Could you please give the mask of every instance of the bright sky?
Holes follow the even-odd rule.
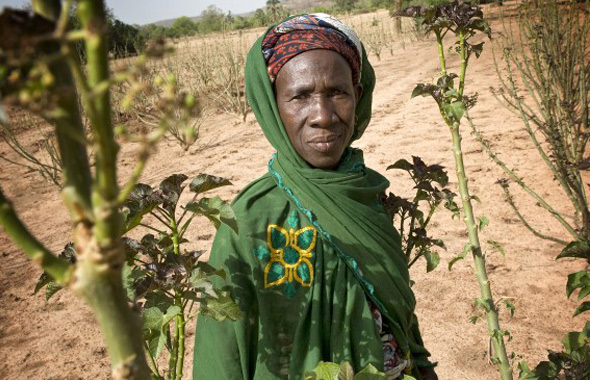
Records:
[[[106,0],[107,6],[112,9],[116,18],[128,24],[137,24],[142,25],[158,21],[185,16],[191,17],[200,15],[200,13],[210,5],[215,5],[225,12],[230,11],[234,14],[246,13],[262,7],[266,4],[266,0],[250,0],[246,1],[242,0],[189,0]],[[6,6],[15,7],[19,7],[31,2],[27,0],[0,0],[0,9]]]

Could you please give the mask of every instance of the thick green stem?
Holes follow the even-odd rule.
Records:
[[[464,221],[468,230],[469,242],[471,246],[482,300],[486,306],[486,315],[488,330],[491,337],[492,343],[497,360],[502,380],[512,380],[512,369],[507,355],[503,337],[499,326],[498,315],[493,299],[490,284],[485,266],[485,259],[481,247],[477,227],[475,220],[468,187],[468,181],[465,172],[461,144],[461,139],[458,122],[450,127],[452,137],[453,149],[460,194],[464,212]]]
[[[100,245],[110,246],[116,244],[113,239],[118,239],[121,233],[121,219],[117,207],[118,188],[116,173],[116,159],[118,148],[115,140],[111,118],[110,99],[108,91],[95,96],[91,100],[93,111],[93,129],[95,136],[95,147],[96,175],[92,199],[95,213],[101,216],[96,218],[95,238]],[[89,88],[95,88],[104,82],[109,82],[108,50],[106,36],[107,28],[104,5],[103,1],[85,0],[79,0],[77,10],[84,29],[87,34],[85,42],[86,48],[88,83]]]
[[[122,284],[120,267],[112,265],[107,259],[120,255],[118,252],[96,252],[96,243],[89,239],[89,244],[85,251],[80,252],[75,274],[76,280],[73,286],[73,290],[85,299],[91,307],[102,331],[112,364],[112,375],[114,380],[142,380],[149,379],[150,371],[144,356],[142,335],[138,316],[129,308],[127,299]],[[84,247],[76,246],[77,250],[84,249]]]
[[[9,237],[21,248],[30,259],[37,263],[58,283],[63,286],[67,285],[71,278],[73,269],[68,262],[55,256],[34,237],[18,217],[15,212],[10,202],[4,195],[0,187],[0,224],[4,229]]]

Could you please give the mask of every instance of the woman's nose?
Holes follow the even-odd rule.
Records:
[[[324,96],[319,96],[313,98],[308,117],[308,121],[312,127],[326,128],[333,124],[337,118],[336,117],[334,106],[331,100]]]

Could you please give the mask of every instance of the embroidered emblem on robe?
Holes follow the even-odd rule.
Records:
[[[265,289],[284,284],[284,292],[290,299],[296,292],[295,284],[305,287],[310,287],[314,276],[313,266],[310,260],[317,242],[317,230],[312,227],[306,227],[299,229],[299,220],[297,212],[293,211],[287,220],[289,229],[272,224],[267,227],[267,247],[261,246],[254,250],[254,254],[261,260],[269,259],[264,271],[264,279]]]

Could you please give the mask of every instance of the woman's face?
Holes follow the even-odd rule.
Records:
[[[361,84],[353,84],[351,70],[346,60],[336,52],[318,49],[305,52],[288,61],[280,70],[276,79],[276,98],[281,119],[291,142],[298,154],[311,166],[324,169],[333,169],[339,164],[340,159],[354,132],[355,108],[362,91]]]

